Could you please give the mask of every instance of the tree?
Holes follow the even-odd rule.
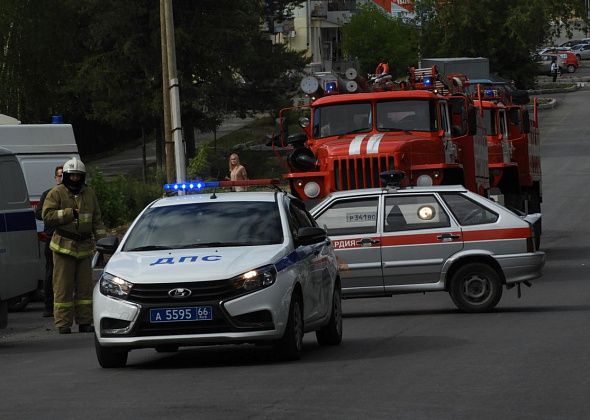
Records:
[[[16,117],[25,123],[46,122],[54,111],[63,114],[66,121],[74,123],[81,152],[109,148],[124,139],[137,138],[143,129],[156,130],[160,126],[162,101],[160,52],[159,5],[152,0],[0,0],[0,111]],[[297,76],[306,62],[302,55],[288,50],[282,45],[273,45],[268,35],[261,30],[267,11],[261,0],[246,0],[238,2],[227,0],[174,0],[178,68],[184,125],[210,130],[218,127],[224,114],[234,112],[243,115],[263,110],[273,110],[285,104],[289,94],[296,90]],[[281,18],[302,0],[276,0],[269,3],[274,17]]]
[[[420,28],[420,44],[424,57],[442,57],[481,56],[489,58],[491,71],[516,81],[518,86],[527,88],[533,85],[536,72],[531,53],[539,46],[563,31],[571,36],[572,29],[579,26],[583,21],[576,17],[585,17],[583,1],[575,0],[455,0],[449,1],[421,0],[416,3],[416,23]]]
[[[407,67],[416,65],[418,58],[417,43],[418,39],[417,28],[413,25],[388,15],[380,8],[370,3],[359,7],[357,13],[353,15],[349,23],[345,24],[342,29],[343,47],[345,54],[358,59],[361,67],[360,71],[366,73],[372,73],[379,62],[384,59],[388,59],[390,64],[390,71],[396,76],[405,75]]]

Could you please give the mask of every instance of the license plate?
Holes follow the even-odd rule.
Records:
[[[213,310],[212,306],[198,306],[196,307],[159,308],[150,309],[150,323],[156,323],[175,322],[184,321],[205,321],[213,319]]]

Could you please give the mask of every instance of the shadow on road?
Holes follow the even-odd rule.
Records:
[[[391,336],[382,337],[367,337],[345,338],[340,346],[329,346],[323,347],[313,342],[305,340],[302,359],[296,362],[285,362],[278,360],[273,353],[271,347],[247,345],[228,347],[185,348],[176,353],[168,355],[159,354],[152,350],[143,350],[143,362],[138,363],[133,361],[133,352],[130,353],[127,369],[177,369],[223,367],[237,367],[263,365],[273,365],[279,368],[283,366],[287,369],[291,369],[294,363],[298,365],[371,359],[389,358],[405,354],[411,354],[428,351],[435,351],[465,345],[467,340],[441,336]],[[145,360],[146,356],[153,360]]]

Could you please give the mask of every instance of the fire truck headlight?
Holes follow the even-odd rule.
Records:
[[[318,183],[313,181],[306,183],[304,187],[304,191],[305,195],[309,198],[316,198],[320,193],[320,187]]]
[[[420,175],[417,179],[416,185],[419,186],[432,186],[433,184],[433,180],[431,176],[427,175]]]

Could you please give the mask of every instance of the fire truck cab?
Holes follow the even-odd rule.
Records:
[[[485,195],[489,187],[486,138],[483,134],[483,120],[478,115],[469,96],[462,92],[462,86],[468,83],[465,77],[454,76],[445,86],[441,81],[434,66],[427,69],[412,69],[407,82],[382,82],[362,93],[340,93],[339,89],[358,92],[366,83],[351,72],[355,79],[346,82],[324,77],[314,84],[307,77],[302,83],[302,89],[317,89],[311,93],[310,114],[300,122],[306,134],[291,136],[288,141],[294,148],[288,159],[291,172],[284,175],[290,182],[292,192],[303,200],[319,200],[331,192],[380,186],[379,173],[388,170],[402,170],[407,174],[403,185],[445,185],[460,184],[477,193]]]

